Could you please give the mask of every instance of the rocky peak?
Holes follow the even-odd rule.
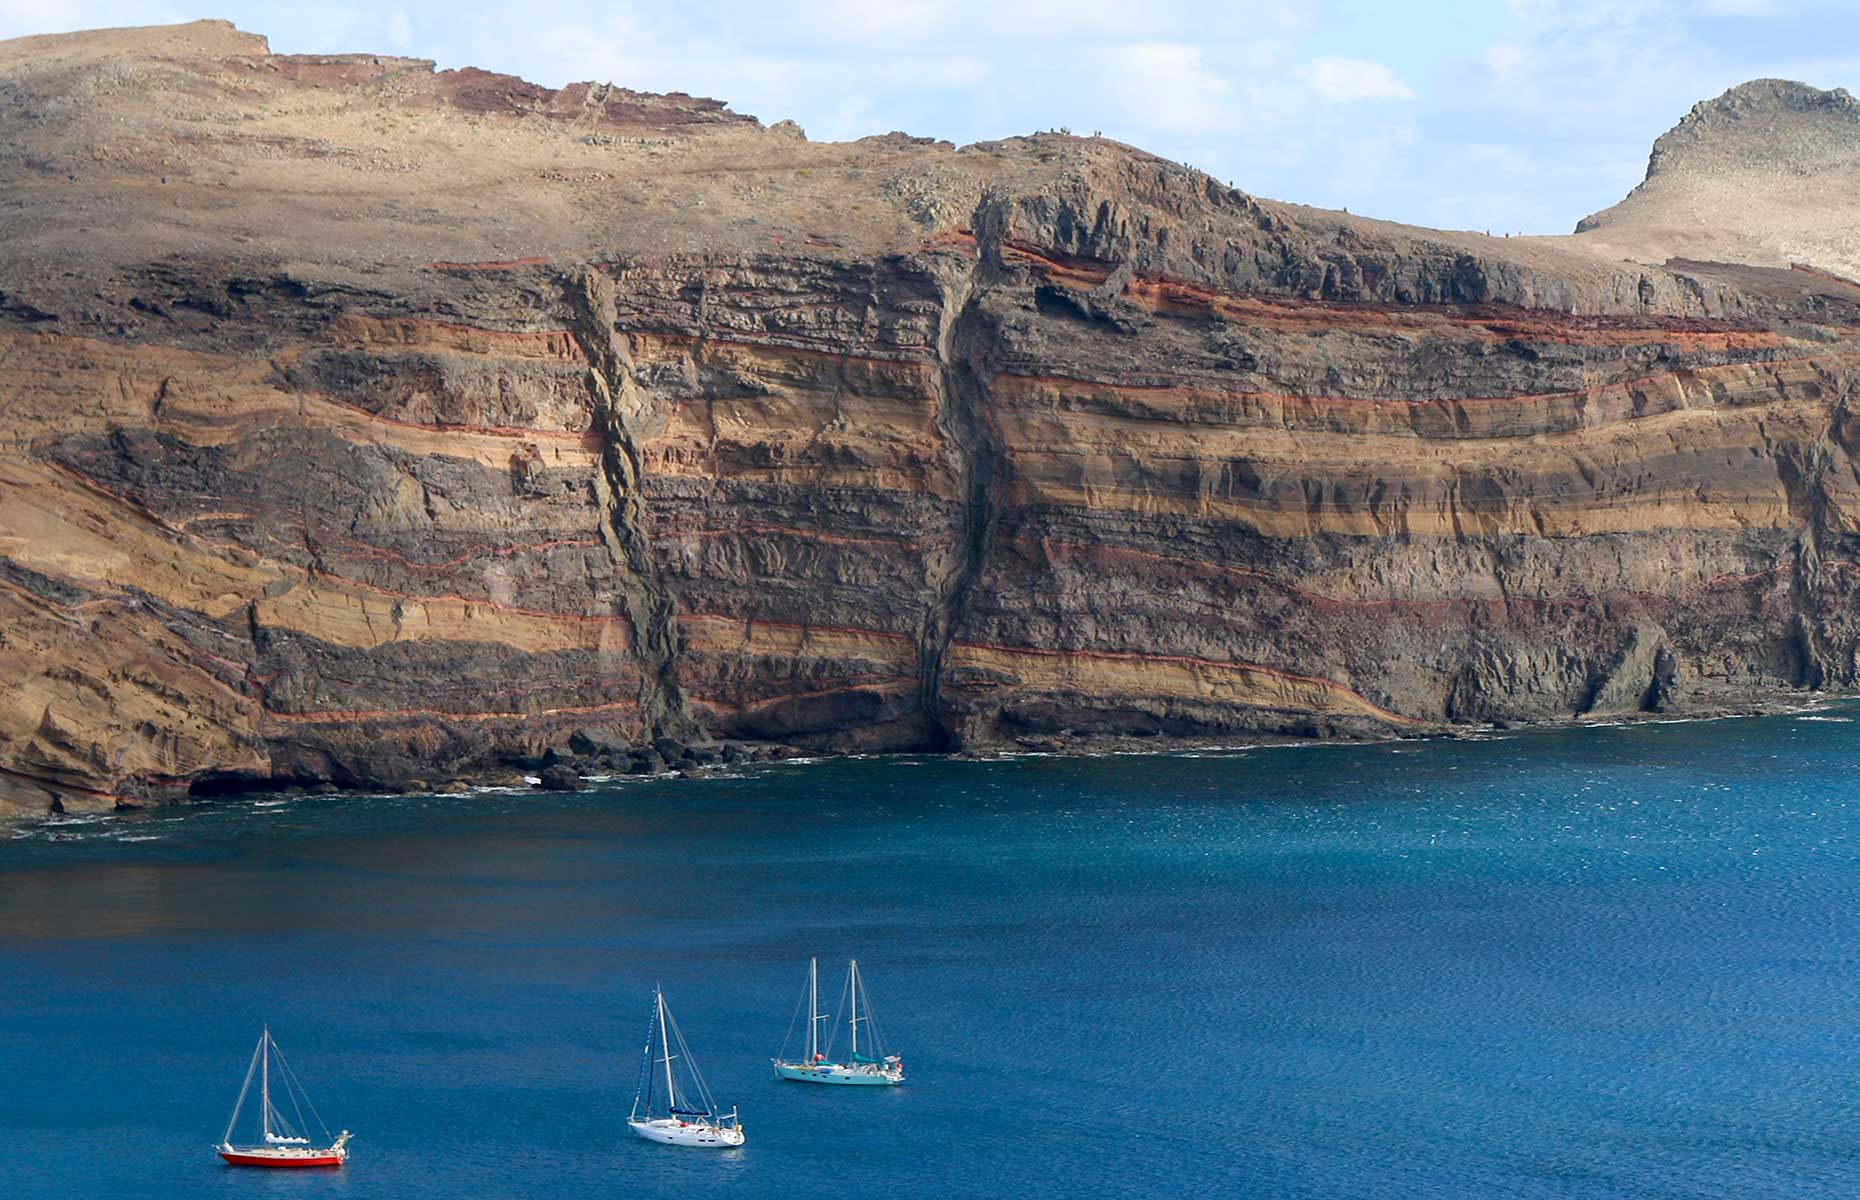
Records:
[[[1654,144],[1645,179],[1620,202],[1577,223],[1578,241],[1604,257],[1658,263],[1677,258],[1783,268],[1802,263],[1849,279],[1860,276],[1860,100],[1843,89],[1824,90],[1799,82],[1760,78],[1698,104]]]
[[[1762,78],[1739,85],[1711,100],[1698,103],[1675,127],[1656,141],[1649,160],[1648,177],[1678,171],[1732,168],[1773,170],[1798,175],[1813,175],[1831,167],[1851,165],[1860,160],[1860,102],[1844,89],[1823,90],[1800,82]]]

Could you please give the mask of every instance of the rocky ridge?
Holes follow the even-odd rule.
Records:
[[[22,810],[135,803],[247,786],[423,787],[515,768],[651,770],[748,753],[1066,745],[1097,737],[1374,736],[1607,714],[1711,712],[1856,684],[1859,482],[1851,417],[1860,299],[1836,263],[1623,259],[1624,217],[1562,239],[1496,239],[1406,227],[1258,199],[1177,165],[1101,139],[1048,135],[963,147],[900,135],[823,145],[707,101],[580,84],[557,90],[404,58],[271,55],[261,39],[212,23],[0,42],[0,674],[0,803]],[[1693,170],[1716,110],[1661,152],[1650,183]]]

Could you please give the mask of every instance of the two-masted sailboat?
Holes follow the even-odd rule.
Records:
[[[341,1167],[348,1158],[347,1143],[352,1136],[346,1129],[333,1139],[265,1028],[254,1054],[221,1144],[215,1150],[230,1165],[277,1168]],[[260,1081],[258,1130],[261,1138],[259,1144],[239,1149],[232,1144],[232,1137],[255,1074]],[[274,1104],[272,1094],[272,1065],[275,1060],[290,1114]],[[319,1148],[306,1135],[312,1120],[322,1136]],[[304,1109],[309,1109],[309,1121],[304,1117]]]
[[[628,1124],[636,1134],[649,1140],[676,1145],[717,1148],[740,1147],[746,1140],[736,1108],[726,1115],[720,1113],[671,1014],[660,989],[655,989],[654,1011],[642,1057],[639,1085]],[[687,1077],[688,1083],[681,1087],[680,1073]],[[682,1070],[675,1069],[674,1063],[682,1063]],[[664,1116],[658,1115],[663,1100]]]
[[[820,1026],[830,1020],[820,1009],[817,958],[810,958],[805,1002],[809,1015],[804,1058],[800,1062],[786,1059],[787,1043],[773,1063],[776,1075],[781,1079],[822,1084],[880,1086],[901,1084],[904,1079],[900,1055],[886,1054],[856,960],[849,961],[848,974],[842,993],[842,1013],[849,1013],[850,1051],[846,1062],[832,1061],[832,1053],[837,1034],[837,1021],[823,1046]]]

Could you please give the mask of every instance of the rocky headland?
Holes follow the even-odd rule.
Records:
[[[1856,686],[1860,494],[1852,404],[1860,355],[1853,99],[1765,80],[1700,106],[1656,146],[1646,184],[1568,237],[1507,239],[1419,229],[1259,199],[1125,145],[1056,133],[962,147],[898,134],[828,145],[700,99],[580,83],[554,91],[511,77],[386,56],[282,56],[222,22],[0,42],[0,776],[0,809],[111,807],[255,786],[432,787],[513,770],[642,770],[768,753],[1067,745],[1100,737],[1372,736],[1616,714],[1721,712]]]

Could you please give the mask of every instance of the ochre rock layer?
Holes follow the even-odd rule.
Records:
[[[97,806],[238,781],[409,788],[525,760],[581,731],[609,741],[764,739],[829,750],[984,747],[1098,735],[1362,735],[1640,711],[1709,712],[1856,682],[1860,480],[1852,406],[1860,356],[1860,289],[1821,270],[1607,259],[1575,239],[1497,239],[1425,231],[1258,200],[1120,144],[1053,135],[963,148],[895,136],[824,147],[702,101],[582,85],[561,91],[399,59],[282,57],[222,24],[0,43],[9,205],[0,227],[0,804]]]

